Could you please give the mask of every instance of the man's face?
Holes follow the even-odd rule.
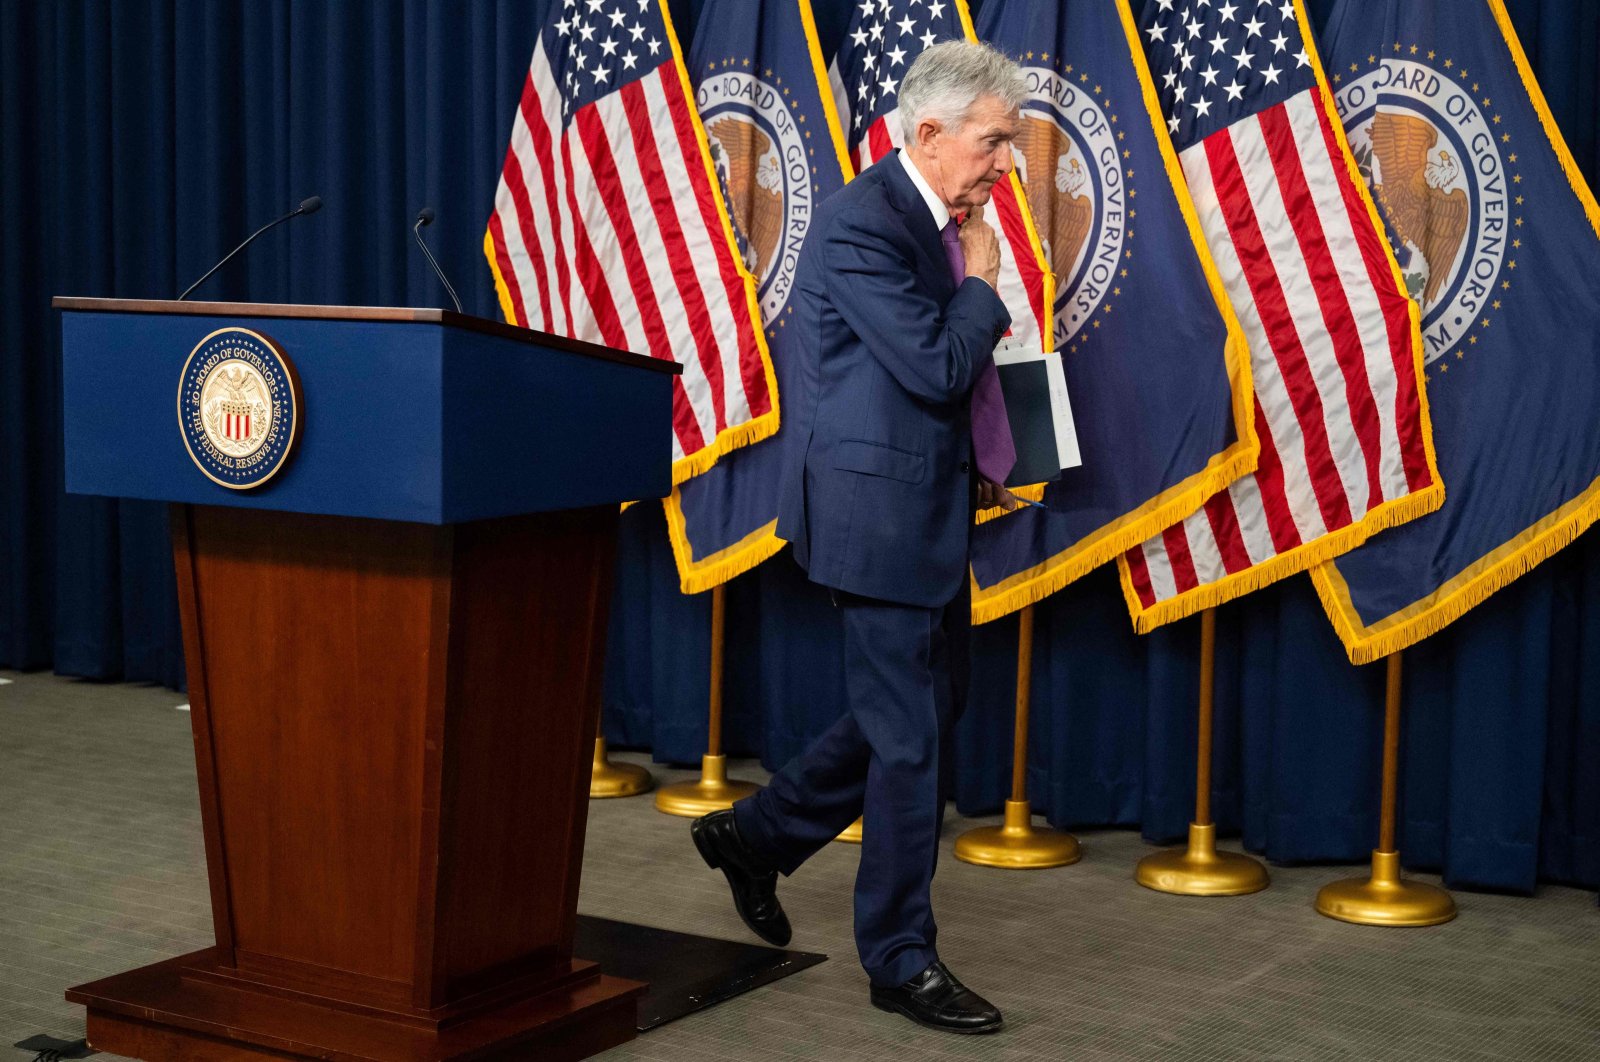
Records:
[[[934,188],[954,213],[988,203],[994,184],[1013,170],[1012,142],[1020,131],[1020,117],[1017,109],[1009,108],[997,97],[986,95],[978,98],[967,111],[966,120],[953,132],[938,120],[923,121],[918,128],[918,140],[938,182]]]

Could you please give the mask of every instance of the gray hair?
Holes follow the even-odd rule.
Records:
[[[965,40],[951,40],[928,47],[914,61],[899,85],[899,112],[905,144],[913,144],[918,124],[929,119],[939,120],[953,132],[958,131],[973,103],[985,96],[997,96],[1008,108],[1017,109],[1031,94],[1019,65],[989,45]]]

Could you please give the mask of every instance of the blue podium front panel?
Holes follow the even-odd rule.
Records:
[[[440,323],[191,314],[70,311],[63,313],[63,388],[66,490],[76,493],[440,524],[664,496],[670,489],[671,374]],[[278,473],[251,490],[225,487],[197,466],[180,425],[180,381],[191,353],[211,334],[226,328],[244,328],[270,340],[290,361],[299,379],[298,436]]]

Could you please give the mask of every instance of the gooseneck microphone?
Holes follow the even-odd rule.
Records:
[[[315,213],[322,207],[322,200],[316,195],[303,200],[297,208],[257,230],[191,285],[178,297],[178,301],[184,300],[190,293],[254,240],[270,229],[294,217]]]
[[[420,229],[432,223],[435,218],[435,213],[431,207],[424,207],[417,215],[413,230],[416,241],[451,298],[458,313],[463,312],[458,298],[452,286],[421,236]]]

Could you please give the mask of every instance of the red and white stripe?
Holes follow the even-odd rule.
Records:
[[[1200,511],[1127,553],[1124,574],[1142,611],[1192,594],[1196,609],[1209,602],[1196,592],[1279,557],[1278,576],[1302,570],[1318,558],[1306,546],[1363,520],[1375,508],[1431,486],[1414,360],[1409,301],[1396,285],[1379,232],[1360,196],[1316,90],[1308,90],[1208,137],[1179,156],[1213,257],[1248,341],[1256,395],[1256,430],[1262,444],[1258,470],[1208,501]],[[1164,618],[1188,613],[1180,606]]]
[[[984,219],[998,230],[1001,263],[998,291],[1012,318],[1011,334],[1030,344],[1041,343],[1046,350],[1052,349],[1053,338],[1046,324],[1051,307],[1047,306],[1046,274],[1047,268],[1029,235],[1025,209],[1017,193],[1015,178],[1008,178],[995,185],[990,206]]]
[[[857,156],[859,173],[903,146],[903,139],[897,107],[886,113],[868,127],[866,134],[856,145],[853,153]]]
[[[830,91],[839,123],[838,128],[847,134],[854,129],[854,117],[848,88],[845,83],[836,57],[829,64],[827,70]],[[847,176],[847,180],[860,172],[858,153],[852,148],[849,152],[853,169],[852,173]]]
[[[745,279],[727,239],[676,58],[584,107],[563,123],[560,91],[542,42],[535,49],[514,125],[489,226],[491,252],[508,293],[516,324],[679,362],[685,367],[675,390],[673,456],[675,464],[712,445],[719,436],[773,410],[759,329],[752,324]]]

